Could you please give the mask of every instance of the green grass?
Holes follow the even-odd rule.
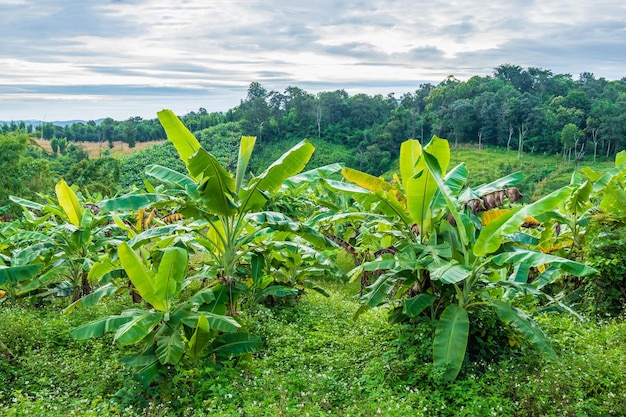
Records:
[[[508,151],[502,148],[492,148],[480,150],[475,148],[460,148],[451,150],[451,168],[464,161],[469,170],[469,186],[474,186],[491,181],[517,171],[523,171],[525,180],[518,187],[525,197],[524,202],[530,202],[535,201],[555,190],[570,183],[571,175],[576,169],[580,170],[583,166],[589,166],[598,171],[605,171],[615,164],[613,160],[608,161],[600,160],[594,164],[589,157],[577,166],[572,162],[564,161],[560,155],[525,154],[519,159],[516,151]]]
[[[0,416],[114,415],[181,416],[222,415],[349,416],[530,416],[599,416],[622,415],[626,405],[626,375],[623,371],[626,358],[626,324],[621,320],[579,322],[568,316],[544,316],[537,319],[552,338],[561,358],[559,362],[546,362],[530,350],[513,351],[498,362],[468,364],[455,382],[447,385],[439,383],[428,362],[431,348],[428,325],[409,330],[387,324],[385,310],[371,310],[354,322],[351,318],[359,306],[353,298],[356,289],[332,285],[328,299],[316,293],[306,294],[299,300],[270,308],[260,307],[244,315],[250,330],[264,338],[264,350],[256,354],[251,364],[205,363],[201,368],[181,370],[167,385],[163,394],[152,390],[146,396],[117,360],[125,353],[108,338],[77,342],[69,338],[69,331],[80,323],[121,310],[128,303],[119,300],[68,316],[62,316],[55,307],[35,308],[3,305],[0,320],[0,338],[12,352],[13,359],[5,352],[0,353]]]

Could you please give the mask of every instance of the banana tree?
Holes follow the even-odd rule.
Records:
[[[148,265],[128,243],[124,242],[118,248],[119,259],[136,290],[151,308],[136,308],[83,325],[73,330],[71,335],[78,340],[101,336],[108,332],[114,332],[114,340],[123,345],[139,345],[142,352],[123,359],[125,364],[138,368],[137,376],[146,384],[163,375],[167,365],[175,365],[185,361],[197,362],[206,355],[219,356],[239,355],[258,350],[262,344],[260,338],[240,331],[241,325],[234,319],[225,315],[226,294],[224,290],[204,289],[180,302],[180,295],[188,269],[188,255],[185,249],[172,246],[162,249],[159,261]]]
[[[533,346],[552,358],[555,354],[548,340],[530,316],[513,306],[513,298],[522,295],[545,296],[540,289],[552,282],[562,273],[589,275],[593,270],[573,261],[542,253],[535,248],[539,240],[519,230],[526,220],[555,210],[567,195],[571,194],[573,187],[565,187],[530,205],[483,213],[461,203],[460,195],[473,195],[464,186],[469,174],[462,164],[445,173],[451,155],[448,142],[435,136],[424,148],[414,139],[402,144],[400,154],[400,176],[392,183],[352,170],[344,170],[344,176],[357,185],[331,184],[336,188],[375,200],[374,211],[397,224],[387,234],[395,251],[381,252],[380,256],[355,268],[352,272],[353,280],[366,273],[373,273],[377,278],[361,297],[362,309],[385,305],[391,307],[391,321],[418,320],[422,315],[437,322],[433,346],[433,365],[440,370],[444,380],[450,381],[456,378],[465,359],[474,313],[490,307],[503,323],[510,324]],[[499,187],[510,187],[520,178],[516,176],[477,187],[484,191]],[[530,283],[529,274],[532,269],[544,271]]]
[[[93,204],[82,202],[79,196],[64,180],[60,180],[55,187],[56,200],[45,196],[47,203],[39,203],[12,196],[11,200],[23,207],[24,222],[30,224],[29,230],[23,230],[12,235],[9,240],[17,245],[13,251],[14,265],[19,266],[30,264],[42,263],[42,267],[37,276],[25,281],[18,291],[18,295],[35,294],[40,296],[53,295],[72,295],[74,302],[92,291],[92,284],[88,278],[89,271],[99,256],[113,249],[119,242],[114,234],[115,226],[110,224],[108,217],[100,214],[97,209],[90,209],[85,207],[98,207]]]
[[[235,314],[238,296],[250,289],[244,283],[250,276],[249,257],[256,249],[267,245],[267,241],[275,238],[274,231],[289,232],[290,238],[303,244],[333,246],[330,242],[311,228],[281,214],[273,212],[264,215],[262,210],[268,201],[287,179],[301,172],[312,155],[314,148],[306,139],[289,150],[257,176],[246,181],[246,171],[255,143],[255,137],[244,136],[241,140],[236,170],[234,174],[227,171],[212,154],[208,153],[170,110],[164,110],[157,114],[171,142],[186,165],[188,176],[165,167],[153,165],[147,167],[146,174],[166,185],[165,191],[155,188],[150,193],[126,195],[102,204],[106,210],[139,209],[157,205],[172,206],[187,219],[187,226],[192,230],[193,242],[207,253],[206,263],[211,275],[217,277],[213,285],[226,285],[229,290],[229,314]]]

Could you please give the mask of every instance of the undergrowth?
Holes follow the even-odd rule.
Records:
[[[356,290],[335,285],[327,298],[316,293],[306,294],[298,302],[281,304],[271,308],[259,306],[246,313],[244,318],[251,332],[262,336],[265,348],[250,362],[204,363],[200,368],[180,370],[163,391],[143,388],[117,360],[125,353],[108,338],[79,342],[69,338],[69,331],[78,324],[124,307],[126,300],[115,300],[93,309],[63,317],[55,306],[42,307],[1,305],[0,338],[9,349],[0,352],[0,416],[114,415],[169,416],[269,416],[319,416],[323,415],[346,416],[599,416],[622,415],[626,407],[626,376],[622,371],[626,358],[626,326],[622,319],[580,322],[574,317],[559,315],[537,317],[539,323],[552,339],[560,357],[559,362],[546,362],[529,350],[515,356],[501,356],[498,361],[469,363],[456,381],[450,384],[441,384],[430,364],[432,327],[427,323],[405,327],[388,325],[385,310],[370,310],[353,322],[353,315],[359,306],[352,297]]]

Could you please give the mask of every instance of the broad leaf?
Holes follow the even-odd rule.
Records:
[[[237,166],[236,175],[235,193],[238,193],[241,187],[253,149],[256,141],[256,137],[250,136],[242,136],[240,143]]]
[[[411,298],[404,300],[402,312],[407,315],[411,317],[415,317],[419,315],[424,310],[432,305],[436,299],[434,295],[423,293]]]
[[[301,172],[309,161],[315,149],[313,145],[307,140],[303,140],[285,153],[256,178],[252,179],[248,185],[241,192],[241,211],[245,212],[259,209],[265,205],[267,199],[264,193],[274,193],[278,190],[285,180]]]
[[[103,210],[112,212],[119,211],[125,211],[145,209],[160,201],[166,200],[164,196],[157,194],[144,194],[130,193],[119,197],[101,201],[100,206]]]
[[[198,197],[196,182],[188,176],[168,168],[158,165],[148,165],[145,170],[146,175],[152,176],[160,181],[167,183],[175,187],[185,189],[193,199]]]
[[[101,336],[108,332],[117,331],[120,327],[133,319],[133,317],[127,316],[111,316],[77,327],[71,331],[71,335],[74,339],[81,340]]]
[[[496,219],[483,228],[474,245],[473,249],[475,256],[483,256],[496,251],[500,246],[504,237],[517,232],[527,217],[535,217],[552,210],[559,206],[571,193],[571,187],[567,186],[559,189],[539,200],[520,209],[514,209]]]
[[[189,347],[187,352],[190,357],[196,361],[200,359],[200,355],[202,351],[212,340],[209,323],[205,316],[201,315],[198,319],[196,327],[194,332],[192,336],[189,341]]]
[[[211,213],[219,215],[229,216],[235,212],[236,206],[233,200],[233,196],[235,191],[235,179],[225,169],[213,155],[201,148],[189,158],[188,168],[192,176],[200,184],[198,188],[199,193],[205,204],[206,209]]]
[[[496,300],[492,300],[491,302],[501,320],[506,323],[510,323],[539,351],[543,353],[549,358],[556,359],[557,356],[551,345],[550,341],[536,323],[522,311],[517,309],[507,302]]]
[[[62,179],[55,185],[55,190],[59,204],[65,213],[71,224],[78,227],[81,221],[83,213],[83,209],[79,202],[77,197],[73,190],[69,187],[65,181]]]
[[[256,352],[262,348],[262,339],[258,336],[243,332],[238,332],[236,333],[230,333],[224,334],[214,341],[213,346],[213,352],[222,356],[239,355],[250,352]]]
[[[220,314],[216,314],[205,311],[200,311],[196,313],[189,314],[181,320],[185,325],[192,328],[196,326],[200,316],[205,316],[211,329],[226,332],[236,332],[241,326],[234,318]]]
[[[69,314],[77,307],[81,308],[85,308],[90,307],[97,304],[100,300],[106,297],[114,294],[120,291],[120,288],[113,285],[109,283],[96,289],[96,290],[89,294],[74,302],[64,309],[63,312],[65,314]]]
[[[445,174],[450,157],[449,145],[446,140],[433,136],[432,140],[424,147],[423,152],[417,141],[406,141],[401,146],[400,159],[402,179],[406,194],[408,210],[413,221],[419,225],[422,235],[427,234],[431,226],[431,206],[438,186],[427,167],[423,154],[426,151],[436,159],[442,176]]]
[[[160,363],[164,365],[167,364],[177,364],[182,358],[185,351],[184,342],[181,333],[175,329],[172,334],[162,334],[157,336],[156,343],[157,346],[156,351],[156,355]]]
[[[118,247],[118,254],[121,262],[135,288],[145,301],[149,302],[157,311],[166,311],[166,299],[158,296],[156,293],[154,275],[152,271],[146,269],[141,259],[133,249],[125,242]]]
[[[125,345],[137,343],[143,339],[149,334],[154,331],[154,327],[163,319],[163,313],[151,311],[146,311],[135,316],[131,316],[131,320],[122,325],[116,332],[114,336],[114,340],[118,341],[120,344]]]
[[[345,167],[337,162],[333,164],[327,165],[292,176],[285,180],[283,184],[290,187],[303,182],[307,182],[310,183],[320,179],[326,178],[331,175],[340,172]]]
[[[437,326],[433,343],[433,365],[438,368],[442,368],[444,381],[449,382],[455,380],[463,363],[467,347],[469,332],[469,319],[467,311],[455,304],[450,304],[442,313]]]
[[[188,255],[185,249],[177,247],[169,247],[164,250],[154,281],[154,294],[157,300],[165,300],[165,305],[166,311],[169,311],[171,299],[179,293],[181,289],[181,284],[186,276],[188,261]]]
[[[189,159],[201,146],[197,139],[193,135],[183,124],[177,116],[170,110],[163,110],[157,113],[159,119],[167,135],[168,139],[175,147],[182,161],[187,165],[189,164]],[[195,178],[197,177],[192,174]]]
[[[40,273],[44,265],[41,263],[27,265],[8,267],[0,266],[0,285],[9,284],[14,284],[18,282],[30,279],[36,276]]]
[[[367,287],[368,292],[364,294],[361,298],[361,302],[366,304],[372,308],[376,307],[382,303],[392,291],[394,287],[396,280],[389,274],[382,274],[374,283]]]
[[[515,248],[512,251],[504,252],[493,257],[491,260],[496,266],[523,264],[532,267],[537,267],[543,265],[550,265],[558,268],[572,275],[581,277],[586,276],[590,276],[596,274],[596,270],[581,263],[557,256],[552,255],[521,248]]]
[[[392,189],[392,186],[381,178],[350,168],[344,168],[341,172],[344,178],[348,180],[369,191],[374,192],[381,190],[388,191]]]

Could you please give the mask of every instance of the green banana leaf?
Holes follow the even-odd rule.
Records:
[[[0,266],[0,285],[13,284],[33,278],[39,274],[45,265],[41,263],[35,263],[37,264],[32,264],[20,266],[14,266],[10,267]]]
[[[213,347],[212,351],[220,356],[241,355],[245,353],[254,352],[260,350],[262,347],[262,339],[258,336],[243,332],[238,332],[236,333],[231,333],[223,334],[213,342]]]
[[[554,266],[569,274],[580,277],[591,276],[597,273],[596,270],[584,264],[561,257],[516,247],[509,251],[494,256],[491,260],[492,263],[500,267],[506,265],[517,265],[522,264],[529,267],[535,267],[543,265],[549,265]]]
[[[229,216],[236,212],[237,207],[234,201],[235,184],[235,180],[231,174],[227,172],[215,157],[201,147],[196,153],[191,156],[188,163],[188,169],[191,175],[199,184],[198,191],[205,204],[205,207],[210,213],[218,215]]]
[[[216,314],[205,311],[199,311],[196,313],[190,313],[185,315],[181,320],[182,323],[191,328],[195,328],[200,317],[201,316],[205,316],[211,329],[226,332],[234,332],[242,326],[232,317],[220,314]]]
[[[100,300],[108,296],[119,293],[122,289],[109,283],[98,288],[91,293],[74,302],[67,307],[63,310],[63,314],[69,314],[76,308],[85,308],[90,307],[97,304]]]
[[[240,143],[237,166],[236,173],[235,193],[238,193],[241,188],[242,183],[246,172],[249,161],[256,142],[256,137],[250,136],[242,136]]]
[[[400,156],[400,170],[407,200],[407,209],[414,223],[419,225],[422,236],[427,235],[432,225],[431,208],[435,194],[439,188],[428,168],[423,154],[427,152],[436,159],[440,168],[441,175],[445,174],[450,158],[449,143],[445,140],[434,136],[431,140],[423,149],[417,140],[406,141],[401,145]]]
[[[431,294],[423,293],[413,297],[404,300],[402,312],[407,315],[411,317],[415,317],[419,315],[423,311],[427,308],[431,306],[437,298]]]
[[[158,202],[167,200],[166,196],[158,194],[144,194],[130,193],[118,197],[101,201],[99,206],[105,211],[113,212],[120,211],[127,211],[143,209],[147,208]]]
[[[148,335],[154,331],[154,327],[160,323],[163,318],[163,312],[147,311],[140,311],[134,316],[130,316],[131,320],[125,323],[117,329],[113,339],[123,345],[127,345],[136,343],[144,339]]]
[[[167,299],[156,294],[155,281],[154,273],[146,268],[138,254],[125,242],[118,247],[118,253],[121,263],[138,293],[140,294],[142,298],[153,306],[157,310],[163,312],[167,311]]]
[[[146,175],[150,176],[175,187],[185,189],[193,199],[198,197],[196,182],[193,179],[186,175],[165,167],[158,165],[148,165],[145,170]]]
[[[185,348],[183,339],[181,333],[175,329],[171,334],[159,334],[156,339],[156,355],[159,361],[162,365],[169,364],[177,364],[182,358],[185,352]]]
[[[517,309],[507,302],[492,299],[491,303],[500,319],[506,323],[510,323],[540,352],[552,359],[556,359],[557,356],[551,345],[550,341],[536,323],[522,311]]]
[[[307,140],[303,140],[290,149],[286,152],[257,177],[253,178],[241,191],[241,211],[245,213],[251,210],[257,210],[263,207],[267,200],[263,193],[275,193],[287,179],[301,172],[309,161],[315,150],[314,146]]]
[[[435,331],[435,336],[433,342],[433,366],[443,369],[443,380],[447,382],[452,382],[457,377],[463,363],[467,347],[469,332],[469,319],[467,311],[461,307],[455,304],[451,304],[445,309],[441,315]]]
[[[168,139],[175,147],[182,161],[187,165],[189,164],[189,158],[202,147],[200,143],[171,110],[162,110],[162,111],[156,113],[167,135]],[[198,179],[193,174],[194,179]]]
[[[334,163],[303,172],[288,178],[282,183],[286,186],[291,187],[304,182],[311,183],[317,180],[326,178],[333,174],[340,172],[345,167],[339,163]]]
[[[111,316],[88,323],[80,326],[72,330],[70,334],[75,340],[83,340],[101,336],[108,332],[117,331],[120,327],[133,319],[131,316],[117,315],[119,316]]]
[[[428,169],[430,176],[437,187],[437,190],[445,201],[449,212],[453,215],[457,225],[457,230],[462,243],[464,247],[467,247],[469,241],[465,227],[457,207],[458,201],[444,180],[442,176],[443,171],[438,158],[425,149],[423,154],[423,158]]]
[[[172,246],[163,250],[163,254],[154,281],[154,294],[157,300],[165,300],[166,311],[170,311],[169,310],[172,299],[182,290],[182,283],[186,276],[188,261],[188,254],[186,250],[182,248]]]
[[[198,319],[195,330],[192,336],[189,341],[188,345],[187,354],[193,359],[197,361],[200,359],[200,355],[204,348],[210,344],[212,340],[209,323],[205,316],[201,315]]]

